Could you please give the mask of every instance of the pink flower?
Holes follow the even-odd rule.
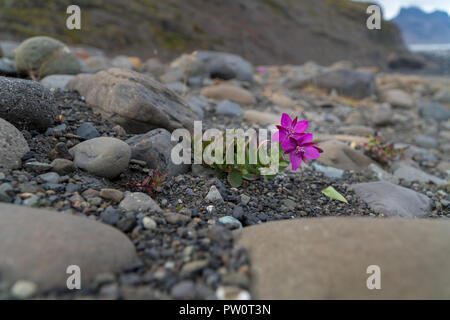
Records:
[[[263,67],[259,67],[258,69],[257,67],[257,71],[261,74],[262,74],[266,72],[266,68]]]
[[[309,125],[309,122],[305,120],[297,122],[297,116],[293,121],[287,113],[283,113],[281,120],[281,125],[275,126],[280,130],[271,137],[273,141],[281,143],[282,147],[285,148],[285,144],[288,142],[290,138],[295,138],[295,139],[299,138],[305,134],[305,132]]]
[[[301,166],[302,161],[306,163],[308,159],[316,159],[320,157],[320,153],[323,152],[322,149],[318,148],[314,142],[312,142],[314,136],[310,133],[307,133],[296,139],[297,138],[290,137],[283,147],[285,150],[284,154],[290,154],[290,159],[292,170],[296,170]]]

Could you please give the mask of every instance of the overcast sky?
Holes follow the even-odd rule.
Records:
[[[398,13],[401,7],[405,7],[416,6],[427,12],[431,12],[437,10],[447,11],[450,15],[450,0],[372,0],[369,2],[375,2],[381,5],[382,7],[385,19],[391,19],[395,17]],[[356,1],[362,1],[358,0]]]

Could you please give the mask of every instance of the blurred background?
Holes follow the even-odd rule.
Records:
[[[340,60],[351,60],[356,66],[374,66],[388,69],[389,63],[400,57],[403,67],[443,73],[449,71],[448,55],[450,51],[450,0],[385,0],[373,1],[382,7],[384,19],[381,30],[368,30],[366,26],[368,2],[346,0],[208,0],[77,0],[0,0],[0,39],[19,42],[31,36],[44,35],[54,37],[70,45],[82,45],[100,48],[106,55],[127,54],[145,59],[157,56],[164,61],[168,61],[182,53],[200,49],[223,51],[239,54],[255,64],[301,64],[312,60],[325,66]],[[71,4],[80,5],[82,12],[82,30],[68,30],[65,23],[67,18],[66,9]],[[426,68],[423,55],[435,62]],[[391,66],[398,67],[398,63],[391,63]],[[412,54],[410,50],[422,55]]]

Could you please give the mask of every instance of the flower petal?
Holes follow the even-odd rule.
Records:
[[[294,153],[293,152],[290,156],[290,159],[292,170],[295,171],[300,167],[301,163],[302,162],[301,157],[298,156]]]
[[[309,125],[309,122],[305,120],[303,120],[295,124],[294,131],[297,133],[301,133],[305,132]]]
[[[312,147],[306,147],[305,149],[304,156],[305,158],[310,159],[316,159],[320,157],[320,153],[319,152],[316,148]]]
[[[312,142],[313,138],[313,137],[312,133],[305,133],[305,134],[298,138],[297,140],[299,145],[304,145],[304,144]]]
[[[286,128],[290,127],[292,124],[292,120],[288,114],[284,113],[283,112],[281,119],[281,125]]]
[[[285,151],[284,153],[287,154],[292,152],[297,147],[297,143],[296,142],[291,140],[292,139],[287,139],[282,142],[281,145]]]

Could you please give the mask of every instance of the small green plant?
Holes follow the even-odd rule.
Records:
[[[154,170],[151,176],[149,176],[142,181],[144,182],[139,183],[135,182],[126,184],[125,186],[137,188],[146,190],[148,194],[152,197],[153,197],[153,192],[157,190],[159,186],[165,183],[165,180],[167,176],[167,174],[161,174],[158,170]]]
[[[395,148],[393,143],[386,143],[379,134],[375,136],[369,136],[369,142],[363,146],[364,153],[369,157],[379,163],[383,165],[387,165],[391,162],[400,158],[404,158],[404,151],[409,147],[399,148]]]
[[[242,186],[243,180],[255,180],[262,177],[266,179],[274,177],[281,172],[291,164],[293,172],[297,170],[303,162],[307,164],[310,159],[318,159],[322,151],[313,141],[313,134],[305,132],[309,125],[308,121],[299,121],[296,117],[293,121],[288,114],[283,113],[281,120],[281,125],[277,125],[278,131],[268,140],[262,141],[257,145],[256,135],[246,139],[242,139],[236,143],[234,139],[226,140],[225,134],[221,133],[221,141],[226,141],[225,153],[226,161],[214,161],[210,158],[203,159],[206,165],[215,169],[219,176],[226,176],[231,186],[236,187]],[[213,141],[202,141],[204,151]],[[234,136],[237,131],[232,129],[229,133]],[[211,157],[216,158],[215,150]],[[270,144],[270,155],[268,151]],[[234,161],[227,161],[231,158]]]

